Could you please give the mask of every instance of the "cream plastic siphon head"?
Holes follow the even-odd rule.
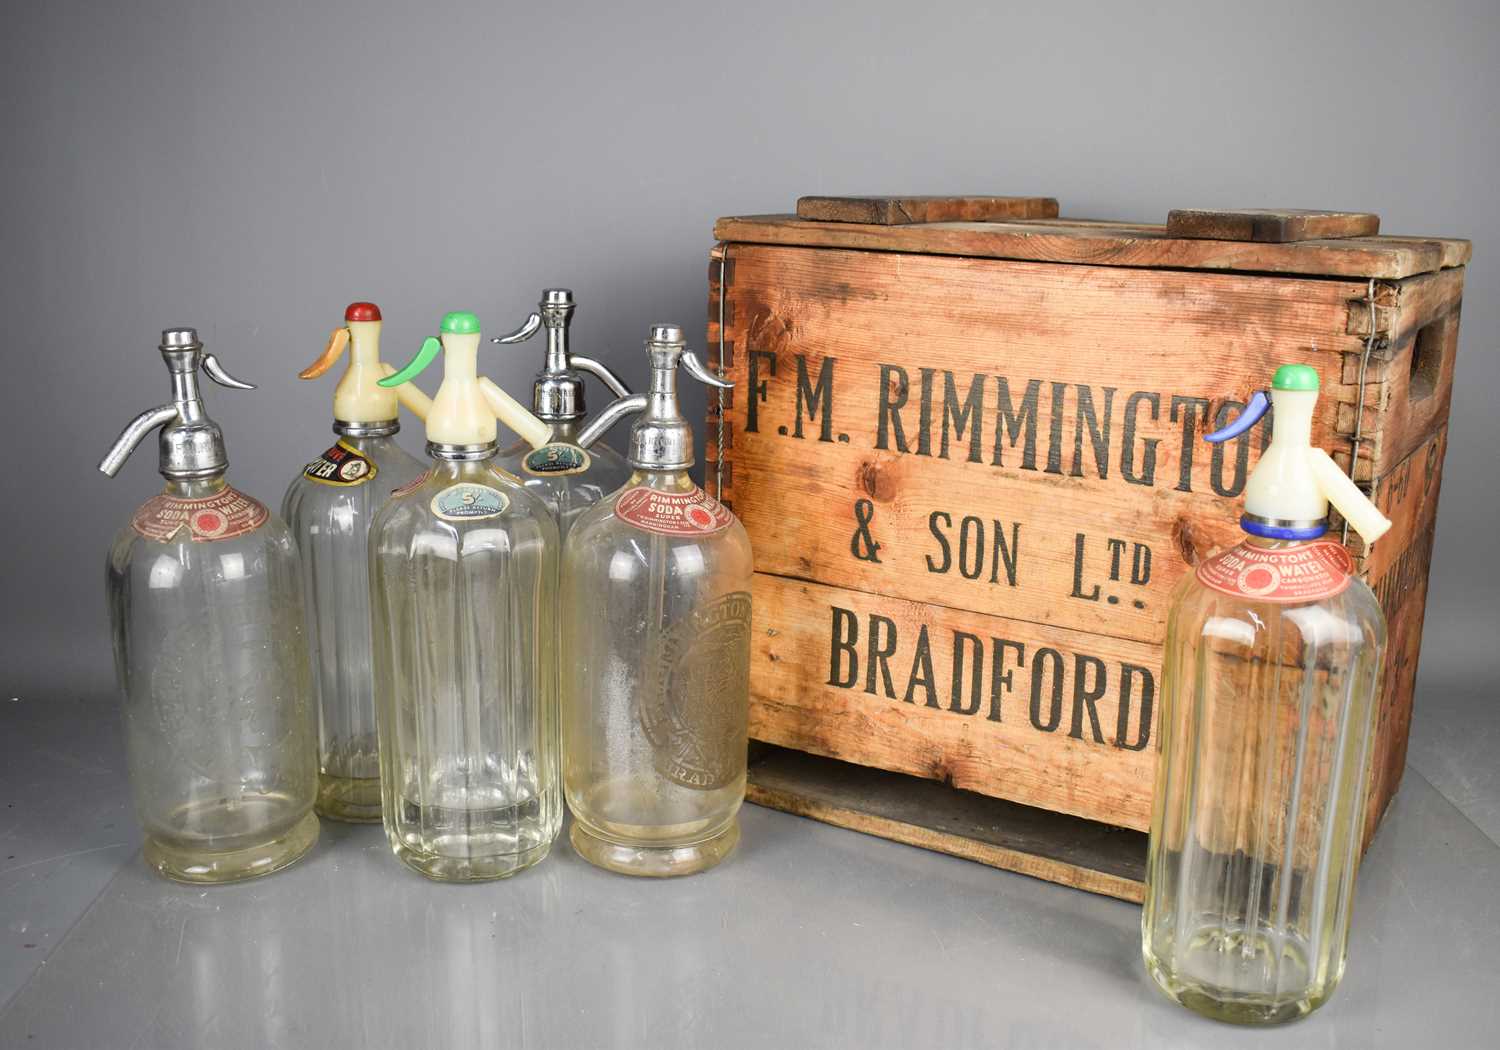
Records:
[[[1257,393],[1245,410],[1233,423],[1204,439],[1210,441],[1225,441],[1240,435],[1262,417],[1268,408],[1274,408],[1274,422],[1271,441],[1245,484],[1243,528],[1254,534],[1287,539],[1311,538],[1321,533],[1330,502],[1367,543],[1374,543],[1392,524],[1323,450],[1311,444],[1312,421],[1320,387],[1317,370],[1305,365],[1283,365],[1276,371],[1270,393]]]
[[[379,360],[379,347],[382,319],[378,306],[369,302],[354,302],[346,308],[345,325],[333,330],[323,353],[316,362],[298,374],[301,379],[316,379],[332,368],[347,347],[349,351],[348,367],[334,390],[333,417],[340,422],[365,425],[386,422],[397,418],[397,403],[403,404],[419,418],[424,420],[432,402],[414,383],[387,390],[378,381],[395,370]]]
[[[495,443],[497,418],[535,448],[547,444],[552,430],[487,378],[477,375],[477,359],[481,336],[478,318],[469,312],[451,312],[443,318],[439,338],[428,337],[416,356],[404,368],[377,381],[380,387],[399,389],[427,367],[441,350],[444,356],[444,378],[425,418],[428,442],[441,445],[475,446]]]

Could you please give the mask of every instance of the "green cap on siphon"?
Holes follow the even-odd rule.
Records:
[[[1320,387],[1319,375],[1315,369],[1305,364],[1284,364],[1277,369],[1273,377],[1272,388],[1276,390],[1301,391],[1318,391]]]
[[[440,328],[440,332],[452,334],[474,334],[480,332],[480,321],[474,313],[465,311],[454,311],[446,314],[442,320]]]

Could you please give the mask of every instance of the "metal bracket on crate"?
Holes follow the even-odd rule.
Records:
[[[1385,341],[1377,333],[1376,279],[1372,278],[1368,281],[1366,298],[1362,301],[1367,304],[1369,313],[1369,331],[1365,339],[1359,367],[1355,411],[1354,433],[1351,437],[1351,456],[1348,474],[1353,482],[1362,441],[1364,402],[1368,364],[1372,352]],[[1341,542],[1346,544],[1350,525],[1345,520],[1341,532]],[[1374,484],[1373,479],[1369,486],[1358,486],[1374,500]]]
[[[725,330],[727,267],[730,245],[722,242],[719,246],[718,302],[717,307],[718,337],[718,351],[716,365],[718,379],[726,379],[725,358]],[[715,465],[715,498],[722,501],[723,465],[725,426],[725,389],[721,387],[716,390],[717,402],[717,441]]]

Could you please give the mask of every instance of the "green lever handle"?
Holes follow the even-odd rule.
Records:
[[[423,343],[420,349],[410,362],[398,371],[378,380],[378,385],[389,388],[396,387],[408,382],[424,371],[439,354],[442,347],[438,337],[428,337]]]

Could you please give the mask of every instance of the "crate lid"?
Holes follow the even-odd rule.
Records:
[[[1046,197],[982,196],[870,196],[866,197],[803,197],[795,214],[720,217],[714,228],[715,239],[726,242],[889,251],[1108,266],[1302,274],[1339,277],[1400,278],[1467,264],[1472,250],[1465,239],[1378,235],[1379,217],[1369,213],[1291,209],[1175,209],[1163,225],[1060,218],[1057,200]]]

